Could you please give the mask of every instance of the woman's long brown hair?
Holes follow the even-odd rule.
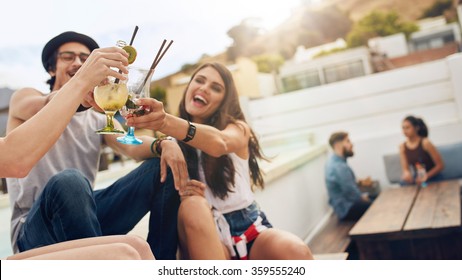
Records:
[[[235,124],[240,121],[246,122],[245,117],[240,107],[238,95],[231,73],[225,66],[219,63],[207,63],[200,66],[193,74],[187,88],[186,88],[182,99],[179,106],[179,114],[182,119],[190,120],[190,115],[186,112],[185,103],[185,98],[187,89],[197,73],[202,69],[208,67],[214,68],[219,74],[224,81],[225,95],[221,103],[216,112],[204,123],[220,130],[225,129],[228,124],[233,123]],[[224,199],[230,191],[235,182],[234,181],[235,170],[231,159],[227,154],[217,158],[202,152],[200,165],[201,164],[203,168],[207,185],[209,186],[215,196]],[[248,145],[249,149],[249,164],[250,174],[253,186],[264,188],[264,183],[263,176],[258,164],[258,159],[266,159],[263,155],[257,138],[251,129],[251,133]],[[189,175],[191,179],[198,179],[198,161],[196,149],[180,141],[179,143],[187,162]]]

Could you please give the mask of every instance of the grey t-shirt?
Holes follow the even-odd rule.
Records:
[[[86,111],[76,113],[61,136],[56,143],[38,163],[34,167],[26,177],[22,178],[7,178],[7,182],[11,208],[12,208],[11,229],[11,239],[13,247],[13,251],[17,253],[18,249],[16,244],[20,228],[25,221],[30,210],[33,204],[38,198],[42,192],[44,187],[52,176],[66,169],[74,168],[82,172],[93,185],[97,173],[101,149],[102,137],[94,132],[103,127],[106,119],[104,115],[91,110]],[[30,141],[42,141],[31,135]]]

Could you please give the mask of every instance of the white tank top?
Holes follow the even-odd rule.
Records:
[[[235,184],[230,188],[234,192],[228,192],[228,196],[224,200],[214,196],[211,190],[207,187],[205,192],[205,196],[210,205],[223,214],[229,213],[238,210],[248,207],[254,200],[254,195],[251,188],[250,176],[248,159],[242,159],[234,153],[229,154],[229,155],[234,165],[235,171],[235,179],[234,177]],[[202,165],[199,164],[199,177],[202,182],[206,182]],[[198,156],[200,159],[200,151]]]

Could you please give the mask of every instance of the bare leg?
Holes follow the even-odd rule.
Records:
[[[41,255],[38,255],[25,259],[30,260],[140,260],[141,258],[137,251],[132,247],[125,243],[112,243],[114,244],[92,245],[88,246],[79,248],[75,248],[52,252]]]
[[[147,242],[135,235],[114,235],[81,239],[64,242],[59,243],[30,250],[8,257],[8,259],[15,259],[46,258],[51,259],[61,257],[68,259],[85,259],[85,257],[99,259],[119,259],[126,257],[129,259],[155,259]]]
[[[312,254],[308,246],[298,237],[291,233],[272,228],[262,232],[255,241],[250,251],[249,258],[254,260],[258,259],[265,260],[312,260],[313,258]]]
[[[205,260],[209,259],[214,260],[220,260],[229,259],[229,254],[221,242],[218,234],[216,228],[210,208],[205,198],[198,196],[191,196],[182,200],[179,210],[178,219],[178,226],[180,245],[183,257],[198,260]]]

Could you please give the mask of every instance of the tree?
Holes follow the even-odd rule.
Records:
[[[157,86],[150,90],[150,97],[155,99],[163,103],[164,104],[164,108],[167,108],[167,100],[166,96],[167,92],[165,88],[158,86]]]
[[[257,65],[257,67],[259,72],[267,73],[271,73],[278,72],[279,67],[284,63],[284,59],[281,55],[277,54],[264,54],[252,57],[252,59]]]
[[[396,12],[392,12],[384,13],[386,12],[373,11],[356,23],[351,31],[347,36],[347,43],[348,47],[356,47],[366,45],[368,40],[375,37],[381,37],[403,32],[407,37],[412,33],[418,30],[418,26],[411,22],[404,22],[400,20],[399,16]]]
[[[198,66],[197,63],[187,63],[182,65],[180,71],[183,72],[190,72],[196,68]]]
[[[257,65],[258,72],[267,73],[271,73],[272,75],[275,89],[275,93],[273,94],[279,94],[280,92],[280,87],[278,81],[279,80],[278,75],[279,71],[279,67],[284,64],[284,58],[279,54],[274,53],[276,54],[265,54],[254,56],[253,55],[252,59]]]

